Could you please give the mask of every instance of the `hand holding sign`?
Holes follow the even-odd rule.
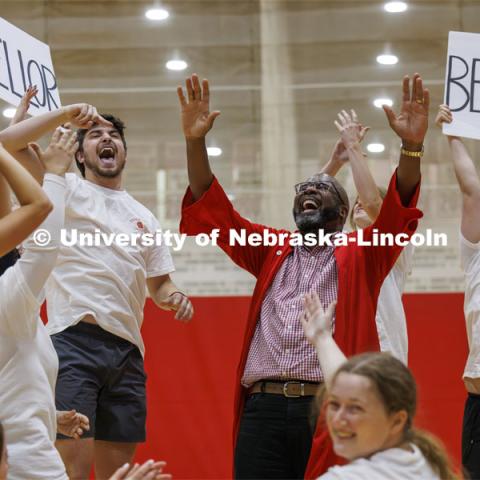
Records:
[[[98,114],[97,110],[94,106],[87,104],[75,104],[64,107],[64,111],[68,117],[68,121],[74,126],[80,128],[86,129],[90,128],[95,124],[102,125],[108,127],[112,126],[111,122],[105,120],[102,116]]]
[[[403,147],[409,150],[416,150],[422,146],[428,127],[429,93],[428,89],[423,88],[423,83],[420,76],[417,72],[413,77],[411,90],[410,87],[410,79],[406,75],[403,80],[403,95],[401,111],[398,117],[389,106],[383,104],[383,108],[387,116],[390,126],[402,140]]]

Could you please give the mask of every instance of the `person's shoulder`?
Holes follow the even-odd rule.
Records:
[[[71,172],[67,172],[65,175],[65,179],[67,188],[70,189],[75,188],[85,182],[84,179],[75,173]]]
[[[331,467],[325,474],[321,476],[318,480],[363,480],[367,478],[370,480],[379,480],[377,477],[370,475],[375,469],[369,460],[363,459],[359,459],[349,464]]]

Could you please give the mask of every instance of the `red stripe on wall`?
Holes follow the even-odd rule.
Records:
[[[146,368],[148,376],[148,403],[147,442],[138,448],[137,462],[151,458],[167,460],[169,472],[177,479],[218,479],[231,477],[231,434],[234,379],[249,302],[249,297],[213,297],[209,298],[194,298],[195,315],[190,325],[173,320],[173,316],[156,308],[151,300],[147,301],[143,331],[146,347]],[[460,457],[460,444],[463,407],[466,395],[461,378],[467,354],[467,345],[463,314],[463,294],[422,294],[404,295],[410,341],[409,362],[417,380],[419,393],[417,425],[428,429],[440,437],[458,464]]]

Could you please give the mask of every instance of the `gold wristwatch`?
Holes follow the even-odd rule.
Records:
[[[421,151],[411,151],[404,148],[402,144],[401,149],[401,155],[407,156],[410,157],[420,158],[423,156],[424,152],[424,148],[423,144],[422,147]]]

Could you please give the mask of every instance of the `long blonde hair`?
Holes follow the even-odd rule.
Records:
[[[410,370],[399,360],[387,353],[364,353],[350,358],[338,369],[332,380],[332,386],[341,372],[356,374],[368,378],[376,389],[388,415],[404,410],[408,415],[404,430],[404,441],[415,444],[420,450],[432,468],[442,480],[453,480],[458,479],[451,465],[451,461],[440,441],[430,434],[413,427],[413,421],[416,412],[417,398],[417,392],[415,380]]]

